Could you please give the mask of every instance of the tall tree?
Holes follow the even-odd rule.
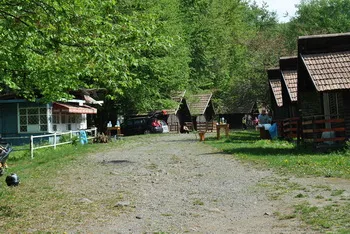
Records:
[[[297,43],[297,37],[301,36],[318,34],[337,33],[350,32],[350,1],[344,0],[302,0],[300,4],[297,5],[297,11],[295,17],[292,18],[291,22],[285,25],[284,33],[288,39],[286,42],[286,46],[288,50],[292,51],[296,51]]]
[[[137,109],[145,109],[151,97],[157,96],[161,97],[163,92],[181,87],[187,82],[188,74],[186,54],[187,50],[181,47],[182,40],[179,28],[174,36],[170,32],[176,25],[167,12],[154,9],[155,1],[122,1],[108,0],[100,2],[92,0],[75,0],[68,2],[57,0],[34,0],[28,1],[11,0],[0,3],[0,74],[3,89],[9,89],[25,98],[32,100],[41,96],[45,101],[58,100],[64,97],[69,98],[69,91],[81,88],[106,88],[111,99],[123,97],[130,97],[126,100],[134,100],[132,104]],[[172,1],[162,1],[168,6]]]

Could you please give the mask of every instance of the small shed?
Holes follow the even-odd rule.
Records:
[[[178,92],[172,95],[171,99],[177,103],[177,106],[173,109],[169,109],[165,110],[166,116],[166,121],[169,127],[169,131],[174,132],[182,132],[185,122],[191,122],[191,116],[189,108],[185,98],[185,95],[186,91],[181,91],[183,92]]]
[[[205,123],[203,122],[209,123],[213,123],[215,115],[215,112],[214,107],[212,101],[212,93],[209,93],[205,94],[199,94],[190,96],[187,100],[187,101],[192,118],[192,121],[194,125],[195,130],[196,129],[197,123]]]
[[[328,132],[332,132],[339,136],[342,127],[336,125],[342,121],[344,122],[346,137],[350,138],[350,45],[350,33],[343,33],[341,34],[334,34],[307,36],[299,37],[298,42],[298,102],[302,111],[303,121],[311,115],[313,119],[317,116],[321,116],[324,125],[321,133]]]
[[[287,117],[291,118],[296,117],[298,116],[297,109],[297,62],[298,58],[297,56],[294,56],[290,57],[281,57],[279,61],[280,68],[282,77],[282,90],[283,106],[285,106],[288,110],[288,112]]]

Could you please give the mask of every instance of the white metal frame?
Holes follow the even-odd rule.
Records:
[[[68,144],[72,143],[72,141],[63,142],[61,143],[57,143],[57,137],[63,135],[70,134],[71,138],[75,132],[76,134],[80,132],[82,130],[77,130],[75,131],[63,132],[50,134],[31,136],[30,137],[30,144],[31,158],[35,157],[34,156],[34,150],[44,148],[53,147],[55,150],[57,146],[61,145]],[[46,137],[54,137],[53,144],[43,145],[45,146],[39,146],[35,147],[34,144],[34,139],[37,138],[43,138]],[[97,128],[91,128],[93,129],[89,129],[83,130],[83,131],[92,133],[91,134],[91,136],[87,138],[90,139],[92,139],[97,136]]]

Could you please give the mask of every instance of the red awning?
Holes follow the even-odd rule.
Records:
[[[72,104],[62,103],[54,102],[53,105],[53,111],[57,111],[58,110],[63,113],[82,114],[97,114],[97,109],[86,105],[81,106]]]

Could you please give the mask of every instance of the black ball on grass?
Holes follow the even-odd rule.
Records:
[[[10,173],[12,174],[6,177],[6,184],[9,186],[18,186],[20,182],[19,176],[16,176],[18,175],[14,173]]]

